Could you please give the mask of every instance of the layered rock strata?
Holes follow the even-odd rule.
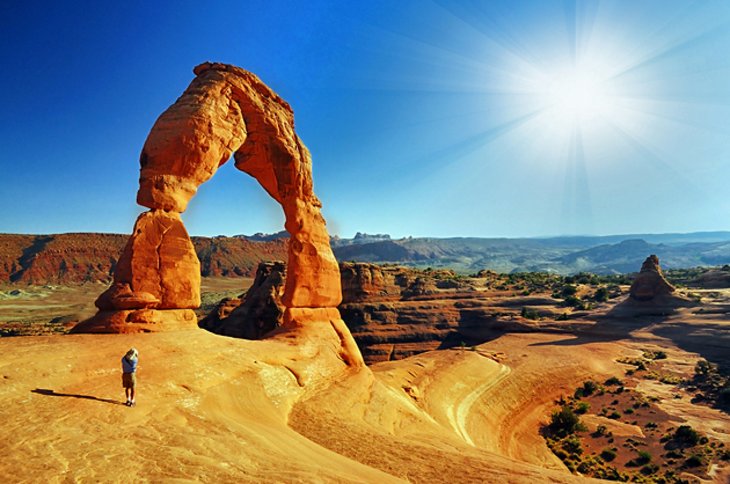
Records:
[[[284,327],[295,328],[313,321],[328,321],[341,340],[345,359],[359,365],[362,359],[336,308],[342,299],[339,269],[331,249],[320,202],[313,192],[311,155],[295,132],[293,112],[290,106],[252,73],[233,66],[215,63],[204,63],[193,69],[196,76],[180,98],[157,119],[144,145],[140,158],[140,183],[136,201],[151,210],[139,216],[132,238],[125,248],[114,277],[115,286],[127,284],[132,294],[147,293],[160,301],[156,309],[143,309],[164,319],[164,311],[185,311],[200,305],[199,263],[179,216],[184,211],[200,185],[212,177],[216,170],[233,155],[236,167],[255,178],[282,207],[285,215],[285,228],[290,235],[288,250],[288,273],[282,297]],[[122,315],[119,298],[102,294],[104,304],[113,306],[77,327],[77,331],[108,331]],[[121,331],[136,331],[142,326],[131,323]],[[124,300],[125,309],[134,297]]]
[[[549,298],[521,298],[517,301],[494,301],[474,286],[484,284],[484,279],[471,279],[460,277],[450,270],[423,271],[408,268],[361,263],[341,262],[340,267],[344,300],[337,309],[360,347],[367,363],[403,358],[434,349],[481,342],[500,331],[535,331],[536,324],[518,316],[523,303],[541,306],[558,304]],[[275,310],[266,310],[276,305],[276,287],[281,287],[281,278],[286,274],[283,267],[272,270],[262,264],[253,286],[243,297],[223,299],[215,309],[201,321],[201,326],[215,333],[246,338],[259,338],[255,331],[257,327],[273,328],[279,324],[284,324],[284,318]]]

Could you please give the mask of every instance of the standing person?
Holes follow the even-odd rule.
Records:
[[[138,362],[138,350],[132,347],[121,359],[122,365],[122,383],[125,390],[126,402],[126,406],[135,406],[136,373]]]

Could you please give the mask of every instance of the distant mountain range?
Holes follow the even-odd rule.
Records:
[[[489,269],[501,272],[551,271],[565,275],[582,271],[603,274],[636,272],[649,254],[657,254],[664,268],[682,268],[730,264],[730,232],[697,232],[684,234],[642,234],[599,236],[572,236],[541,238],[413,238],[393,239],[386,235],[375,235],[359,234],[353,239],[337,239],[332,242],[338,260],[383,263],[393,263],[417,267],[447,267],[467,272]]]
[[[547,271],[568,274],[584,271],[602,274],[636,272],[647,255],[657,254],[664,268],[681,268],[730,264],[730,232],[700,232],[685,234],[651,234],[573,237],[528,238],[411,238],[393,239],[387,234],[357,234],[352,240],[334,237],[330,240],[338,260],[397,264],[415,267],[451,268],[463,272],[476,272],[483,269],[505,272]],[[38,235],[0,234],[0,283],[39,284],[61,284],[93,281],[108,282],[120,253],[129,236],[119,234],[73,233],[69,234]],[[252,276],[259,262],[265,260],[286,260],[288,237],[286,231],[275,234],[266,234],[208,237],[191,237],[200,260],[202,276]]]

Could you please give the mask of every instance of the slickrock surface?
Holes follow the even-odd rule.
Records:
[[[261,341],[226,338],[200,330],[132,335],[78,335],[0,339],[0,404],[4,410],[0,436],[0,474],[15,482],[105,481],[310,482],[593,482],[571,474],[548,449],[540,433],[559,397],[570,393],[587,378],[601,381],[624,372],[626,367],[615,360],[640,355],[643,348],[665,348],[677,365],[693,365],[698,356],[676,348],[692,341],[688,328],[679,328],[672,340],[651,334],[653,326],[637,328],[630,337],[624,327],[611,337],[598,338],[540,333],[503,335],[470,351],[458,349],[425,353],[409,359],[353,369],[340,358],[340,338],[329,323],[315,322],[295,334],[289,331]],[[712,429],[728,446],[727,415],[708,407],[698,407],[690,414],[671,397],[660,403],[676,423]],[[140,350],[137,407],[125,408],[120,379],[120,357],[132,345]],[[728,476],[727,466],[716,471],[717,483]]]
[[[602,353],[582,351],[556,365],[551,392],[539,392],[524,379],[531,371],[511,369],[476,352],[449,351],[426,354],[411,362],[396,362],[373,372],[366,368],[352,370],[338,356],[340,340],[328,323],[314,323],[295,336],[290,332],[261,342],[226,338],[200,330],[134,335],[80,335],[0,339],[0,404],[4,409],[0,437],[0,474],[18,481],[161,481],[183,479],[212,482],[487,482],[586,482],[568,473],[550,454],[537,431],[544,405],[551,405],[555,393],[576,383],[588,369],[584,362],[603,360]],[[140,350],[137,407],[123,406],[119,358],[131,345]],[[511,408],[530,409],[517,417],[499,408],[508,401]],[[535,437],[517,445],[512,439],[534,431]]]

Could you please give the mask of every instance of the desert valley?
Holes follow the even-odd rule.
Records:
[[[616,481],[658,484],[730,483],[730,232],[726,223],[730,117],[729,8],[724,2],[461,2],[247,2],[123,4],[10,2],[0,8],[0,48],[9,71],[0,79],[2,166],[0,197],[0,476],[4,482],[257,482],[571,483]]]
[[[338,307],[369,366],[349,369],[337,356],[337,343],[323,334],[263,336],[281,324],[286,264],[261,264],[258,274],[246,260],[286,258],[286,240],[278,238],[273,246],[269,240],[245,240],[242,248],[217,251],[222,261],[203,262],[202,305],[196,312],[203,329],[122,335],[69,335],[73,326],[95,314],[94,300],[110,283],[112,265],[98,269],[123,246],[118,243],[106,254],[100,241],[92,256],[74,245],[36,258],[25,279],[3,283],[0,306],[3,353],[3,402],[8,414],[3,436],[9,452],[4,469],[27,469],[19,478],[152,480],[185,477],[202,480],[379,482],[393,480],[458,482],[571,482],[579,476],[652,482],[724,482],[730,475],[728,396],[730,286],[727,268],[669,269],[664,280],[651,266],[645,274],[570,275],[530,272],[503,274],[486,269],[470,275],[449,270],[342,261],[340,266],[343,301]],[[144,356],[140,405],[124,413],[116,377],[115,351],[135,344]],[[571,430],[553,428],[560,411],[577,419]],[[139,468],[120,470],[115,461],[134,456]],[[631,299],[633,281],[647,279],[640,299]],[[692,429],[688,442],[679,429]],[[678,287],[666,293],[666,279]],[[104,241],[112,236],[86,236]]]

